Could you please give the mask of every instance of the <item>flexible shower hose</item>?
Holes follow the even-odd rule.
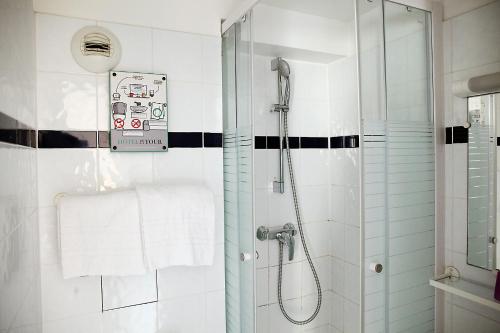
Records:
[[[281,311],[287,320],[296,325],[304,325],[313,321],[320,311],[322,300],[322,294],[320,282],[318,275],[316,271],[310,255],[307,246],[303,230],[302,222],[296,186],[295,183],[293,167],[289,141],[287,112],[284,112],[284,130],[286,145],[287,158],[290,181],[293,197],[294,208],[300,236],[304,251],[316,283],[318,299],[317,300],[317,305],[313,314],[308,318],[304,320],[295,320],[287,313],[284,307],[282,297],[282,277],[283,255],[283,243],[279,241],[279,258],[278,281],[278,300]]]

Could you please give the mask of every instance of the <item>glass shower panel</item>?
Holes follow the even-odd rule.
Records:
[[[496,136],[494,124],[495,120],[494,101],[493,95],[468,97],[468,118],[471,125],[468,131],[468,191],[467,196],[468,200],[467,227],[467,264],[487,269],[494,267],[494,245],[488,239],[494,234],[496,207],[495,197],[496,193],[496,142]]]
[[[392,2],[386,1],[384,5],[384,15],[386,79],[387,123],[386,127],[387,189],[387,272],[387,318],[388,332],[428,332],[434,330],[434,291],[428,280],[434,276],[435,247],[434,213],[435,205],[435,173],[432,95],[430,13],[422,10]]]
[[[251,121],[251,92],[250,88],[251,64],[251,45],[250,14],[248,14],[224,33],[222,42],[223,56],[223,128],[224,146],[223,150],[224,172],[224,201],[225,235],[226,317],[226,332],[253,333],[255,329],[254,264],[253,189],[253,145]]]
[[[363,141],[362,147],[363,161],[364,209],[364,248],[365,266],[364,275],[364,332],[434,332],[434,291],[429,285],[429,280],[434,274],[435,251],[434,246],[434,134],[432,96],[430,13],[419,9],[389,1],[358,2],[358,37],[360,50],[361,102]],[[376,71],[377,66],[386,70],[381,75]],[[376,264],[383,265],[383,270],[376,270]]]

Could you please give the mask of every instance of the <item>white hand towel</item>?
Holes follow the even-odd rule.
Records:
[[[146,267],[151,270],[172,266],[200,266],[213,264],[215,212],[213,194],[205,187],[189,185],[176,185],[168,186],[153,185],[149,186],[140,186],[136,188],[139,199],[144,250]]]
[[[140,220],[137,195],[134,190],[129,191],[120,191],[106,192],[93,195],[67,195],[59,199],[58,204],[59,235],[62,267],[64,278],[92,275],[109,275],[120,276],[145,274],[141,237]]]

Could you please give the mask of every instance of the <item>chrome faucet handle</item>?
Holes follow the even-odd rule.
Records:
[[[285,245],[288,249],[288,260],[291,261],[293,260],[294,256],[295,238],[288,232],[277,233],[276,237],[278,241]]]

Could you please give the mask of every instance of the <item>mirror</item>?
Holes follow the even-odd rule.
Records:
[[[496,260],[499,256],[495,244],[498,237],[496,225],[500,215],[500,205],[497,201],[500,196],[497,181],[497,176],[500,171],[497,166],[497,139],[500,135],[500,94],[490,94],[478,96],[468,97],[468,119],[470,126],[468,130],[468,188],[467,199],[468,203],[467,224],[467,263],[471,265],[490,270],[500,267]]]

